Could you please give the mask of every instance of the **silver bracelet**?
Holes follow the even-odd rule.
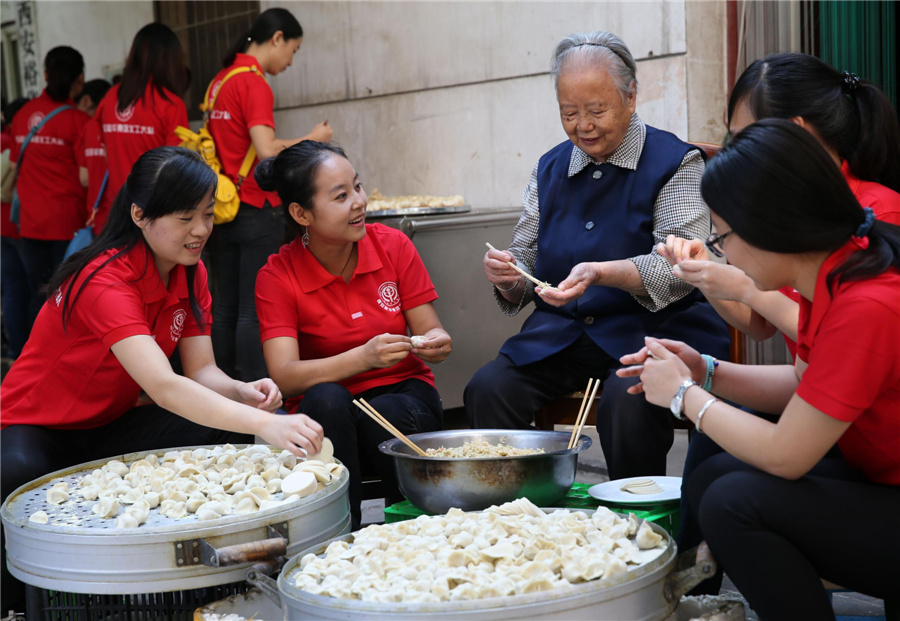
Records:
[[[521,276],[513,285],[512,287],[505,289],[502,288],[495,284],[494,286],[496,287],[498,291],[505,293],[506,292],[510,292],[517,288],[521,280]]]
[[[720,400],[714,397],[704,403],[697,416],[696,422],[695,426],[697,431],[701,434],[703,434],[701,427],[702,422],[702,418],[706,411],[716,402]]]

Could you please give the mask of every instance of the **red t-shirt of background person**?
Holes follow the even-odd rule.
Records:
[[[843,160],[841,170],[852,192],[862,207],[871,207],[877,219],[891,224],[900,225],[900,193],[878,183],[861,180],[853,175],[847,162]],[[790,287],[786,287],[778,290],[796,302],[800,301],[800,294]],[[784,340],[793,358],[796,358],[796,343],[785,335]]]
[[[111,346],[128,337],[139,335],[151,335],[167,357],[173,353],[180,339],[210,334],[211,318],[206,269],[201,261],[196,271],[193,288],[204,317],[204,327],[196,323],[189,304],[185,266],[178,265],[171,271],[167,290],[145,244],[139,243],[133,250],[108,263],[89,282],[80,295],[65,331],[61,319],[63,294],[59,292],[42,307],[27,344],[4,380],[2,426],[25,424],[64,429],[86,429],[105,425],[115,420],[135,405],[141,390],[111,351]],[[85,276],[118,251],[109,250],[96,258],[85,268],[75,286],[77,292]]]
[[[17,226],[10,219],[11,204],[6,202],[0,202],[0,236],[16,239],[20,237]],[[10,150],[13,140],[9,127],[5,127],[0,133],[0,152]]]
[[[187,110],[183,100],[164,88],[167,99],[163,98],[151,82],[146,88],[143,97],[122,112],[118,111],[118,94],[120,85],[113,86],[99,104],[95,117],[99,121],[102,141],[106,148],[108,166],[110,174],[106,191],[115,196],[124,184],[134,164],[140,156],[151,149],[163,146],[177,146],[182,142],[174,133],[176,126],[188,126]]]
[[[358,244],[358,264],[349,284],[340,277],[329,274],[298,239],[280,249],[257,274],[256,301],[262,342],[279,336],[298,339],[300,360],[314,360],[335,356],[366,343],[376,335],[387,333],[407,335],[409,330],[403,312],[437,299],[433,284],[412,242],[401,232],[379,224],[366,225],[367,234]],[[434,386],[434,375],[419,357],[410,354],[400,362],[388,368],[370,370],[338,382],[355,395],[375,387],[394,384],[413,378],[420,379]],[[300,397],[286,400],[290,411],[296,411]]]
[[[270,87],[264,79],[252,72],[246,72],[230,77],[216,97],[214,109],[209,112],[208,128],[215,142],[217,152],[225,173],[235,181],[251,144],[250,128],[261,125],[275,128],[274,117],[274,96]],[[258,157],[253,163],[247,177],[243,182],[239,192],[241,202],[259,208],[264,207],[267,200],[272,207],[281,205],[276,192],[263,192],[254,179],[254,170],[259,161]],[[255,67],[262,74],[257,60],[250,55],[238,53],[232,65],[219,71],[213,80],[213,87],[210,91],[210,100],[217,92],[219,83],[232,70],[238,67]]]
[[[900,341],[900,271],[893,269],[873,279],[847,282],[834,287],[830,296],[825,282],[827,274],[859,247],[850,241],[826,259],[819,271],[812,303],[801,298],[800,310],[798,356],[808,364],[796,392],[808,404],[838,420],[852,423],[838,443],[846,461],[873,482],[900,486],[900,373],[900,358],[896,354]]]
[[[76,148],[76,158],[80,167],[88,169],[89,180],[86,203],[86,219],[90,216],[103,182],[107,169],[106,151],[102,139],[99,122],[96,118],[92,118],[85,127]],[[92,226],[95,235],[99,235],[109,215],[109,211],[115,195],[107,187],[102,196]]]
[[[13,142],[10,155],[11,162],[18,162],[21,147],[31,128],[41,122],[46,115],[62,105],[71,104],[73,108],[59,113],[47,122],[28,144],[16,185],[21,206],[19,231],[22,237],[43,240],[70,240],[78,229],[84,226],[85,189],[80,184],[75,152],[75,146],[89,117],[85,113],[75,109],[73,101],[56,102],[44,91],[41,95],[25,104],[16,114],[12,124]]]

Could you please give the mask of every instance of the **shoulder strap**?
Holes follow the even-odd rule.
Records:
[[[19,172],[26,148],[32,139],[48,121],[61,112],[69,109],[73,109],[75,107],[67,104],[58,107],[49,113],[34,127],[30,130],[23,142],[17,162],[16,175],[17,177]]]
[[[219,84],[219,88],[214,94],[211,102],[209,98],[211,90],[216,80],[211,81],[207,89],[203,100],[200,105],[200,109],[205,113],[212,109],[216,100],[224,85],[231,77],[241,73],[251,72],[257,75],[267,82],[265,75],[254,66],[242,66],[234,69],[227,73]]]
[[[208,99],[215,80],[210,83],[205,94],[203,102],[200,104],[200,108],[204,113],[204,126],[206,126],[208,121],[208,112],[213,109],[215,101],[221,92],[225,82],[235,75],[242,73],[251,72],[259,76],[267,83],[265,76],[256,66],[245,66],[238,67],[228,72],[219,84],[218,90],[214,93],[212,101]],[[252,142],[238,172],[238,179],[236,185],[239,190],[244,180],[248,175],[252,164],[256,157],[256,152]]]
[[[88,220],[86,225],[90,226],[93,222],[99,209],[99,205],[106,189],[109,175],[108,169],[104,175],[102,183]]]

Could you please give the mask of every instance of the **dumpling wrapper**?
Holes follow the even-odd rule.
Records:
[[[419,335],[411,337],[411,344],[413,348],[421,348],[424,344],[424,343],[428,341],[428,337]]]
[[[282,482],[281,487],[285,497],[289,496],[296,495],[302,498],[315,492],[317,488],[317,479],[313,473],[305,471],[300,471],[289,474]]]
[[[307,455],[307,461],[316,460],[320,461],[324,464],[333,463],[334,461],[333,456],[334,452],[334,448],[331,440],[326,437],[323,440],[321,449],[318,454],[311,455]]]

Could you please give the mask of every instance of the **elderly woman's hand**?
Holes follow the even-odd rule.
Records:
[[[508,291],[513,289],[517,285],[522,277],[518,272],[508,265],[509,262],[517,264],[515,257],[507,251],[502,251],[495,249],[490,249],[485,254],[483,260],[484,269],[489,281],[499,289]]]
[[[568,277],[559,284],[557,288],[537,288],[536,293],[546,302],[556,307],[560,307],[577,299],[585,294],[588,287],[595,283],[597,279],[598,263],[579,263],[573,267]]]
[[[626,355],[620,358],[620,362],[624,365],[633,365],[616,370],[617,377],[635,377],[640,376],[642,381],[626,390],[631,394],[639,394],[643,392],[648,392],[645,376],[648,365],[655,366],[662,361],[670,360],[671,365],[665,368],[672,373],[676,373],[671,369],[678,368],[681,379],[675,384],[675,388],[664,403],[658,403],[652,400],[648,393],[648,400],[658,405],[668,406],[672,396],[680,383],[686,379],[692,379],[698,383],[702,383],[705,377],[706,369],[706,362],[696,350],[682,342],[665,339],[657,339],[650,337],[645,337],[645,347],[635,353]],[[657,374],[657,369],[647,376],[654,385],[654,392],[660,387],[656,385],[662,376]],[[668,387],[667,383],[664,388]]]

